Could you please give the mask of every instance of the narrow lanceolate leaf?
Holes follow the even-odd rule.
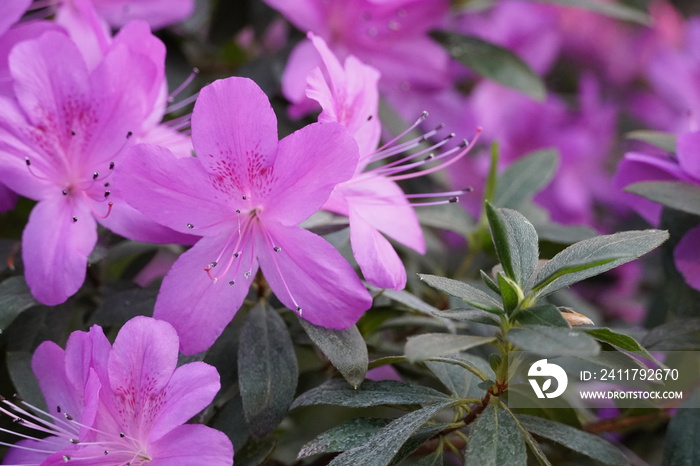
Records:
[[[700,215],[700,187],[695,185],[678,181],[651,181],[635,183],[624,188],[625,191],[641,196],[652,201],[672,208],[681,211],[695,215]]]
[[[472,428],[466,452],[466,464],[484,466],[519,466],[527,464],[527,454],[524,440],[513,417],[497,403],[490,403],[477,419]]]
[[[262,438],[276,428],[287,413],[295,394],[298,375],[298,367],[292,341],[287,328],[281,317],[269,306],[259,305],[252,309],[248,318],[241,330],[238,358],[238,373],[244,412],[251,434],[258,438]]]
[[[537,275],[533,289],[534,295],[538,299],[562,288],[604,272],[635,259],[654,249],[668,239],[668,232],[659,230],[644,230],[642,231],[629,231],[596,237],[575,243],[556,255],[541,268]]]
[[[464,320],[488,325],[497,326],[500,324],[500,320],[496,315],[479,309],[449,309],[440,313],[441,316],[454,320],[462,321]]]
[[[536,306],[520,310],[517,314],[517,319],[521,324],[560,327],[569,327],[568,323],[556,306],[549,304]]]
[[[441,44],[452,57],[483,77],[520,91],[537,100],[544,100],[546,93],[545,85],[541,79],[527,64],[511,51],[476,37],[447,31],[432,31],[431,36]]]
[[[700,410],[691,406],[697,406],[700,401],[700,393],[696,390],[692,396],[686,401],[681,406],[674,415],[669,423],[666,433],[663,464],[668,465],[673,465],[692,466],[700,464],[700,442],[698,442],[698,436],[700,432]]]
[[[400,452],[401,448],[417,430],[439,412],[451,406],[455,401],[436,403],[403,416],[393,421],[374,435],[369,441],[360,447],[345,452],[330,462],[328,466],[385,466],[391,463],[395,455]]]
[[[626,138],[642,141],[662,149],[668,152],[675,153],[676,151],[676,142],[677,138],[676,134],[659,131],[649,130],[636,130],[625,134]]]
[[[498,314],[502,314],[503,310],[500,302],[485,292],[475,287],[463,282],[442,277],[426,274],[418,274],[420,279],[432,287],[442,291],[450,295],[461,299],[471,306],[490,312]]]
[[[356,326],[341,330],[329,329],[312,324],[303,319],[298,319],[311,339],[320,349],[353,387],[357,387],[364,379],[368,365],[368,355],[366,343]]]
[[[629,464],[625,455],[614,446],[607,441],[599,437],[572,427],[567,425],[534,416],[521,414],[516,416],[520,424],[528,431],[538,436],[551,440],[577,452],[608,465],[620,466]],[[678,463],[666,463],[669,464],[680,464]]]
[[[530,153],[509,166],[498,178],[496,193],[493,200],[493,204],[498,207],[505,207],[515,209],[524,201],[530,199],[549,182],[556,170],[559,162],[559,155],[557,149],[545,149]]]
[[[396,381],[389,380],[379,381],[365,380],[359,388],[355,389],[343,380],[334,379],[304,393],[293,402],[292,408],[311,405],[333,405],[351,407],[364,407],[386,405],[412,405],[444,402],[453,399],[448,395],[427,387]]]
[[[409,337],[405,347],[405,355],[411,361],[416,361],[425,360],[443,355],[456,353],[462,351],[494,341],[496,337],[487,337],[467,335],[459,335],[440,333],[430,333]]]
[[[653,360],[655,360],[652,355],[633,338],[629,336],[615,332],[607,328],[594,328],[590,329],[584,329],[583,331],[600,341],[606,342],[620,349],[638,354]]]
[[[519,349],[532,352],[546,357],[569,356],[585,356],[598,354],[600,346],[593,338],[584,333],[566,328],[531,325],[511,329],[506,338]]]
[[[523,215],[513,209],[497,208],[493,207],[490,203],[486,203],[486,211],[493,240],[497,255],[507,277],[514,281],[523,289],[536,267],[539,259],[538,238],[535,228]]]
[[[0,283],[0,332],[9,326],[12,322],[19,314],[33,306],[38,304],[32,295],[23,277],[21,276],[15,276],[7,279]]]
[[[646,25],[651,23],[651,19],[648,14],[635,8],[629,7],[618,2],[601,2],[597,0],[535,0],[544,3],[550,3],[582,8],[614,18],[638,23]]]

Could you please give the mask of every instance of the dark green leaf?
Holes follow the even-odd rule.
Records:
[[[519,310],[517,314],[517,320],[522,324],[561,327],[570,327],[568,323],[561,314],[559,310],[556,306],[549,304],[537,306]]]
[[[535,270],[539,259],[538,238],[534,227],[524,216],[515,210],[502,208],[494,208],[490,203],[486,203],[486,211],[493,240],[497,255],[507,277],[514,281],[523,289],[527,286],[527,281]]]
[[[480,270],[480,276],[485,285],[495,293],[500,293],[500,290],[497,283],[485,272],[482,270]]]
[[[531,199],[534,195],[547,184],[555,172],[559,161],[559,155],[557,149],[543,149],[526,155],[510,165],[498,179],[496,192],[493,202],[495,206],[515,209],[525,200]]]
[[[297,459],[304,458],[316,454],[328,452],[337,452],[344,451],[359,447],[371,439],[371,437],[391,422],[391,419],[364,418],[357,418],[348,420],[337,426],[321,434],[313,440],[302,447],[298,455]]]
[[[677,466],[695,466],[700,464],[700,442],[697,441],[700,436],[700,409],[695,408],[700,402],[700,393],[696,390],[689,399],[684,402],[671,419],[666,432],[663,464]]]
[[[276,440],[273,435],[259,441],[248,441],[241,449],[236,449],[234,453],[235,463],[236,466],[257,466],[262,464],[272,453],[276,445]]]
[[[470,390],[482,381],[471,372],[461,366],[447,362],[437,361],[427,361],[426,365],[429,369],[456,398],[466,398],[477,397],[470,395]],[[483,396],[483,392],[481,392],[479,398]]]
[[[464,320],[489,325],[493,325],[498,326],[500,323],[500,319],[493,314],[479,309],[450,309],[441,312],[440,315],[454,320]]]
[[[466,463],[481,466],[521,466],[527,464],[527,454],[524,440],[513,417],[497,403],[490,403],[477,419],[472,428],[466,452]]]
[[[438,413],[452,405],[455,401],[436,403],[405,415],[393,421],[374,435],[369,441],[360,447],[344,452],[329,463],[329,466],[383,466],[388,465],[413,433]]]
[[[501,296],[503,300],[505,310],[508,315],[516,308],[517,308],[521,301],[524,297],[522,291],[516,283],[499,272],[497,276]]]
[[[637,9],[619,3],[605,2],[601,2],[594,0],[535,0],[544,3],[550,3],[581,8],[622,20],[640,23],[640,24],[647,25],[651,23],[649,15]]]
[[[527,430],[538,436],[551,440],[564,446],[605,464],[614,465],[625,465],[630,464],[622,452],[607,441],[599,437],[569,426],[538,417],[521,414],[516,417],[521,425]]]
[[[487,337],[467,335],[460,335],[440,333],[430,333],[409,337],[405,347],[405,354],[410,361],[415,361],[426,360],[435,357],[459,352],[494,341],[496,337]]]
[[[389,464],[389,466],[396,466],[400,465],[405,466],[404,460],[408,458],[408,457],[425,443],[443,431],[451,427],[449,424],[427,424],[420,427],[402,446]]]
[[[343,380],[333,379],[304,393],[293,402],[292,408],[303,406],[324,404],[351,407],[364,407],[386,405],[409,405],[444,402],[453,399],[445,394],[427,387],[396,381],[389,380],[379,381],[365,380],[359,388],[355,389]]]
[[[677,136],[672,133],[668,133],[660,131],[648,130],[638,130],[627,133],[626,138],[642,141],[662,149],[668,152],[675,153],[676,151],[676,142]]]
[[[443,45],[451,56],[481,76],[520,91],[539,101],[543,101],[546,95],[546,89],[542,80],[527,64],[511,51],[477,37],[445,31],[433,31],[431,34],[433,38]]]
[[[522,350],[529,351],[546,357],[595,355],[600,351],[600,347],[596,341],[591,337],[575,330],[565,328],[530,325],[516,328],[509,331],[507,339],[517,347]]]
[[[427,361],[432,362],[444,363],[456,366],[463,370],[469,371],[481,380],[495,379],[495,375],[486,361],[480,357],[466,353],[460,353],[462,354],[431,358]]]
[[[441,310],[425,302],[416,296],[404,290],[381,289],[370,284],[366,284],[367,288],[373,293],[380,293],[384,296],[399,303],[403,304],[408,307],[421,313],[441,319],[442,321],[450,331],[454,331],[455,328],[453,323],[448,319],[443,318],[439,316]]]
[[[459,281],[427,274],[418,274],[421,280],[433,287],[453,296],[461,299],[471,306],[490,312],[499,314],[503,312],[501,304],[497,300],[478,288]]]
[[[629,231],[607,235],[599,236],[573,244],[555,256],[542,267],[536,276],[536,284],[533,288],[536,298],[540,298],[567,286],[599,274],[635,259],[652,250],[664,242],[669,236],[667,232],[659,230],[646,230],[642,231]]]
[[[23,399],[40,408],[46,408],[46,404],[37,380],[31,368],[32,353],[23,351],[8,351],[5,356],[8,371],[13,384],[19,394]]]
[[[281,317],[268,305],[258,305],[252,309],[241,330],[238,357],[238,376],[245,415],[252,436],[262,438],[276,428],[288,411],[295,394],[298,374],[298,367],[293,344],[287,328]]]
[[[700,188],[699,186],[679,181],[649,181],[645,182],[634,183],[624,188],[625,191],[641,196],[652,201],[672,208],[681,211],[696,215],[700,215]]]
[[[599,340],[610,344],[617,348],[635,353],[655,361],[652,355],[633,338],[629,336],[615,332],[607,328],[585,328],[583,331]]]
[[[15,276],[7,279],[0,283],[0,332],[8,327],[20,313],[33,306],[38,304],[31,294],[23,276]]]
[[[439,228],[457,233],[465,236],[469,234],[474,230],[475,226],[474,222],[466,210],[456,205],[451,203],[434,206],[428,209],[417,209],[419,222],[423,225],[431,227]]]
[[[343,330],[329,329],[314,325],[303,319],[298,319],[311,339],[321,350],[349,383],[355,387],[362,383],[367,372],[368,360],[367,346],[356,325]]]

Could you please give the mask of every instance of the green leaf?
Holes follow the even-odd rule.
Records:
[[[517,319],[521,324],[532,325],[550,326],[555,327],[570,327],[568,323],[556,306],[548,304],[521,309],[517,312]]]
[[[656,327],[650,330],[641,340],[641,345],[648,349],[662,351],[681,351],[700,350],[700,318],[682,318]]]
[[[521,289],[525,289],[527,282],[537,266],[539,258],[538,237],[534,227],[524,216],[515,210],[495,207],[487,202],[485,206],[493,241],[499,261],[504,270],[506,276],[519,285]]]
[[[369,441],[360,447],[344,452],[329,463],[329,466],[387,466],[413,433],[438,413],[454,404],[454,401],[433,404],[405,415],[393,421],[374,435]]]
[[[479,309],[447,309],[439,314],[453,320],[464,320],[488,325],[499,326],[500,324],[500,319],[493,314]]]
[[[668,152],[675,153],[676,151],[676,143],[677,135],[660,131],[648,130],[635,130],[637,131],[632,131],[626,134],[626,138],[633,139],[648,143]]]
[[[556,171],[559,161],[559,155],[557,149],[543,149],[528,154],[512,164],[499,176],[493,204],[498,207],[505,207],[515,209],[525,200],[529,200],[549,182]]]
[[[432,206],[428,209],[417,209],[418,218],[421,225],[438,228],[458,233],[464,236],[468,235],[475,229],[475,225],[474,221],[466,210],[456,205],[450,203],[440,205]]]
[[[700,187],[695,185],[679,181],[650,181],[636,183],[626,186],[624,190],[631,193],[636,194],[652,201],[672,208],[677,210],[695,215],[700,215]]]
[[[268,305],[257,305],[251,311],[241,330],[238,357],[238,371],[240,388],[246,420],[252,435],[257,438],[262,438],[276,428],[288,412],[296,390],[298,374],[298,367],[293,344],[287,328],[281,317]]]
[[[700,464],[700,442],[697,441],[700,434],[700,409],[694,408],[700,401],[700,393],[696,390],[689,399],[683,403],[671,419],[668,425],[666,432],[663,464],[677,466],[694,466]]]
[[[476,386],[487,376],[482,373],[482,378],[478,377],[472,372],[467,370],[462,366],[454,363],[460,358],[455,357],[449,360],[437,361],[427,361],[426,366],[455,397],[463,399],[466,398],[481,398],[485,394],[479,388],[477,393],[473,393]],[[469,361],[461,360],[460,362],[471,365],[474,370],[480,371]]]
[[[328,452],[337,452],[344,451],[359,447],[371,439],[372,436],[391,422],[391,419],[365,418],[357,418],[348,420],[337,426],[321,434],[311,441],[303,446],[296,459],[304,458],[316,454]]]
[[[477,419],[472,428],[466,452],[466,464],[484,466],[521,466],[527,464],[527,454],[524,440],[513,417],[508,413],[497,403],[490,403]]]
[[[546,357],[595,355],[600,351],[600,347],[594,339],[586,334],[567,328],[530,325],[511,329],[506,338],[519,349],[535,353]]]
[[[418,274],[420,279],[432,287],[442,291],[450,295],[461,299],[471,306],[490,312],[498,314],[502,314],[503,310],[500,302],[485,292],[475,287],[460,281],[450,279],[427,274]]]
[[[248,441],[241,449],[236,449],[234,454],[236,466],[257,466],[263,464],[267,458],[271,455],[276,445],[276,440],[274,436],[269,437],[258,441]]]
[[[454,324],[448,319],[440,317],[440,310],[437,308],[425,302],[416,296],[405,290],[382,289],[370,284],[366,284],[367,288],[374,294],[381,293],[383,296],[402,304],[418,312],[440,319],[451,332],[455,330]]]
[[[452,57],[481,76],[517,90],[539,101],[543,101],[546,96],[546,88],[540,77],[522,60],[512,52],[504,48],[476,37],[447,31],[432,31],[431,36],[441,44]]]
[[[43,395],[35,375],[31,367],[32,353],[25,351],[8,351],[5,356],[7,368],[11,380],[18,393],[23,399],[40,408],[45,409],[46,405]]]
[[[625,465],[629,464],[627,458],[615,447],[607,441],[599,437],[567,425],[555,422],[538,417],[521,414],[516,416],[521,425],[530,432],[536,435],[553,441],[593,459],[609,465]]]
[[[301,317],[299,321],[306,332],[311,339],[329,359],[332,364],[339,370],[348,383],[356,387],[364,380],[368,365],[368,355],[366,343],[356,326],[341,330],[329,329],[312,324]]]
[[[494,341],[496,337],[487,337],[467,335],[460,335],[440,333],[429,333],[415,336],[409,337],[405,347],[405,354],[410,361],[420,361],[443,355],[456,353],[462,351]]]
[[[618,3],[602,2],[595,0],[534,0],[543,3],[548,3],[557,4],[585,9],[614,18],[634,22],[648,26],[651,22],[649,15],[637,9]]]
[[[0,283],[0,333],[10,325],[19,314],[37,304],[28,287],[23,276],[15,276],[7,279]]]
[[[420,427],[402,446],[389,464],[389,466],[406,466],[404,461],[414,452],[425,443],[442,432],[452,427],[450,424],[440,423],[442,424],[427,424]]]
[[[500,290],[498,285],[487,273],[482,270],[480,270],[480,275],[482,280],[485,285],[495,293],[499,294]]]
[[[389,380],[379,381],[365,380],[359,388],[354,389],[343,380],[332,379],[319,386],[304,393],[294,401],[291,408],[313,405],[333,405],[349,407],[363,407],[387,405],[411,405],[443,402],[453,399],[447,395],[431,388],[403,382]]]
[[[524,298],[523,292],[515,282],[499,272],[497,278],[506,313],[510,315],[513,310],[517,308],[520,303]]]
[[[629,231],[595,237],[575,243],[556,255],[541,268],[536,277],[536,284],[533,288],[533,293],[536,299],[543,297],[557,290],[604,272],[635,259],[652,250],[667,240],[669,236],[666,231],[656,230],[645,230],[641,231]]]
[[[494,373],[487,361],[477,356],[466,353],[460,353],[462,354],[430,358],[430,359],[426,361],[432,362],[445,363],[458,366],[462,369],[470,372],[476,376],[482,381],[495,379],[496,378]]]
[[[584,328],[583,331],[588,334],[599,340],[610,344],[617,348],[638,354],[654,361],[656,361],[654,357],[632,337],[612,331],[608,328]]]

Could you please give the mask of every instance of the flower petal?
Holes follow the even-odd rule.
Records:
[[[97,240],[96,224],[89,206],[82,202],[58,195],[61,197],[49,198],[38,203],[32,211],[22,237],[22,254],[27,283],[35,298],[44,304],[55,305],[63,302],[80,288],[85,279],[88,257],[94,248]]]
[[[40,441],[32,440],[23,440],[15,443],[20,447],[37,450],[33,451],[16,448],[10,448],[3,458],[3,464],[30,465],[39,464],[43,465],[50,464],[58,465],[62,463],[44,463],[49,455],[44,451],[58,451],[66,447],[68,443],[66,439],[53,436],[44,438]]]
[[[211,185],[211,176],[205,172],[198,158],[177,158],[168,150],[160,146],[143,144],[131,147],[126,151],[119,165],[115,167],[115,187],[117,194],[142,213],[161,224],[180,232],[201,235],[210,235],[215,234],[228,225],[226,218],[234,215],[235,208],[229,205],[230,201],[226,194],[216,190]],[[209,229],[204,227],[217,223]]]
[[[106,19],[112,27],[119,28],[134,20],[146,20],[154,30],[182,21],[191,15],[194,9],[194,0],[152,0],[148,1],[138,0],[93,0],[96,8],[102,17]]]
[[[181,255],[164,279],[155,306],[154,317],[170,322],[176,329],[180,338],[180,349],[185,354],[194,354],[205,350],[211,346],[231,320],[247,295],[251,279],[257,273],[258,265],[252,256],[252,247],[242,247],[242,252],[238,258],[232,259],[234,246],[237,242],[238,234],[223,233],[217,237],[204,237],[193,248]],[[202,269],[221,255],[221,264],[211,270],[213,274],[230,268],[216,283]]]
[[[77,419],[81,416],[83,408],[82,403],[82,385],[76,385],[67,377],[65,363],[65,351],[54,342],[46,341],[37,348],[32,358],[32,369],[37,378],[49,410],[52,414],[56,414],[60,406],[60,413],[68,413]]]
[[[270,185],[265,201],[265,209],[260,215],[265,218],[270,218],[287,225],[294,225],[304,220],[321,208],[337,184],[347,180],[353,175],[359,158],[359,150],[356,142],[342,125],[334,123],[315,123],[307,126],[293,133],[280,141],[278,153],[274,166],[274,180]]]
[[[228,466],[233,465],[233,446],[227,436],[221,432],[203,425],[187,424],[176,428],[151,446],[149,452],[153,459],[148,466],[189,466],[200,464],[211,466]]]
[[[178,426],[183,424],[211,403],[220,388],[219,375],[214,367],[202,362],[193,362],[177,368],[165,390],[167,397],[162,401],[160,413],[157,417],[149,436],[149,441],[154,442]]]
[[[215,81],[201,90],[193,111],[191,121],[193,145],[198,158],[208,172],[214,175],[213,180],[216,188],[237,198],[253,194],[258,188],[258,176],[261,170],[267,170],[273,164],[277,150],[277,120],[268,98],[251,79],[234,77]]]
[[[33,0],[5,0],[3,6],[3,15],[0,16],[0,35],[4,34],[8,29],[20,19]]]
[[[371,305],[372,300],[351,266],[336,249],[320,237],[297,226],[286,226],[272,222],[267,222],[256,237],[256,251],[265,277],[278,299],[290,309],[295,309],[298,305],[302,310],[302,317],[312,323],[329,328],[346,328],[354,324]],[[273,250],[273,246],[281,248],[278,252]]]
[[[674,259],[676,267],[683,277],[688,285],[700,291],[700,247],[700,227],[694,227],[683,236],[674,249]]]
[[[680,134],[677,139],[677,153],[680,165],[685,173],[693,177],[695,181],[700,181],[700,161],[698,155],[700,152],[700,131],[695,132]]]
[[[390,243],[382,234],[363,219],[356,209],[351,209],[349,218],[350,224],[350,237],[353,254],[366,280],[376,286],[389,289],[400,290],[406,286],[406,270],[400,258]]]

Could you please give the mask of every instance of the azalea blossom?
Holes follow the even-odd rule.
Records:
[[[410,200],[423,197],[448,197],[447,202],[456,201],[456,196],[465,192],[433,193],[422,195],[406,195],[395,181],[423,175],[445,167],[469,152],[466,143],[432,158],[428,157],[427,162],[437,161],[454,154],[450,162],[434,166],[430,169],[411,173],[404,172],[424,166],[426,153],[418,153],[369,170],[367,165],[390,158],[416,146],[427,137],[401,144],[388,144],[378,149],[381,127],[378,117],[378,71],[351,55],[341,64],[322,38],[309,32],[309,37],[322,59],[322,67],[315,69],[308,78],[307,95],[320,103],[323,109],[318,122],[337,122],[345,125],[357,141],[360,148],[360,155],[353,178],[337,185],[324,209],[349,217],[350,227],[350,240],[354,255],[367,281],[382,288],[403,289],[406,283],[406,271],[400,258],[384,234],[420,253],[425,253],[425,243],[421,227]],[[429,149],[435,150],[444,144],[444,140]],[[432,201],[430,205],[442,201]]]
[[[2,464],[41,465],[45,466],[70,464],[107,466],[180,465],[204,464],[225,466],[233,464],[233,448],[228,437],[221,432],[203,425],[184,423],[210,404],[220,387],[219,376],[215,368],[202,362],[194,362],[178,367],[178,335],[170,324],[140,315],[124,325],[111,346],[100,326],[94,326],[87,332],[73,332],[64,350],[53,342],[44,342],[37,348],[32,359],[32,367],[49,408],[44,412],[22,400],[15,402],[3,399],[0,405],[0,413],[10,416],[20,425],[37,433],[37,438],[17,433],[25,439],[12,445]]]
[[[279,301],[314,324],[332,328],[344,328],[352,325],[371,304],[371,298],[352,268],[328,242],[297,225],[323,206],[335,186],[351,177],[357,164],[358,145],[340,124],[311,124],[278,142],[276,118],[264,93],[255,83],[241,77],[217,81],[201,90],[192,115],[192,139],[197,157],[177,158],[165,148],[151,145],[138,145],[131,148],[124,162],[125,168],[117,178],[129,203],[157,221],[178,231],[200,235],[201,239],[178,259],[164,280],[156,303],[154,316],[172,322],[180,335],[182,351],[187,354],[203,351],[215,341],[243,302],[259,267]]]
[[[451,83],[448,54],[427,35],[429,31],[439,26],[446,18],[449,11],[449,2],[445,0],[334,0],[327,1],[305,0],[291,2],[284,0],[264,0],[267,4],[279,11],[300,30],[312,32],[325,40],[332,51],[343,60],[350,54],[381,72],[380,90],[385,91],[401,89],[425,90],[449,87]],[[292,52],[282,78],[282,85],[285,96],[296,105],[289,109],[294,116],[299,116],[313,108],[305,97],[306,76],[321,63],[311,41],[302,41]]]
[[[85,0],[91,3],[99,16],[103,20],[112,28],[120,28],[132,21],[137,20],[147,21],[151,28],[157,29],[180,22],[191,16],[194,10],[194,0]],[[72,8],[83,0],[59,0],[56,14],[61,15],[68,9]]]
[[[149,33],[146,23],[132,23],[124,28],[111,44],[103,58],[91,70],[75,43],[65,34],[50,30],[36,39],[22,42],[15,46],[9,56],[9,65],[13,81],[14,97],[0,97],[0,180],[20,195],[39,201],[32,212],[22,238],[22,255],[27,283],[36,299],[45,304],[54,305],[63,302],[80,288],[84,280],[88,257],[97,242],[97,221],[116,232],[137,240],[164,242],[182,241],[185,237],[154,223],[122,201],[112,177],[122,152],[142,131],[142,127],[152,112],[163,80],[150,55],[139,53],[135,40],[142,46],[163,46]]]

